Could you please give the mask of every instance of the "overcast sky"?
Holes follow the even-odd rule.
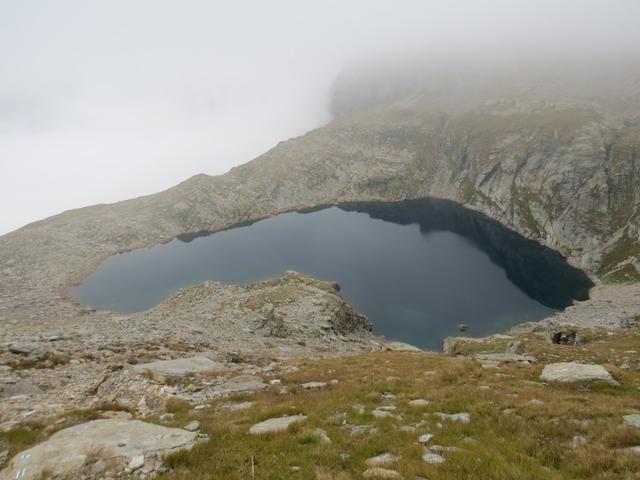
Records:
[[[507,46],[514,51],[572,49],[587,52],[606,46],[612,49],[634,48],[639,42],[640,1],[634,0],[474,0],[464,1],[392,0],[241,1],[149,0],[0,0],[0,234],[67,209],[130,198],[164,189],[197,173],[219,174],[262,153],[284,139],[299,135],[328,121],[329,87],[343,66],[357,58],[407,49],[441,52],[468,50],[490,54]]]

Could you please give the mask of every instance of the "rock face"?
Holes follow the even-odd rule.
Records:
[[[559,363],[549,364],[544,367],[541,377],[543,381],[562,383],[588,383],[600,381],[614,385],[618,384],[607,370],[603,367],[599,365],[589,364],[584,364],[572,362],[563,362]]]
[[[13,480],[17,478],[27,480],[38,479],[45,470],[50,475],[66,475],[71,477],[89,462],[101,460],[106,461],[125,458],[125,466],[135,460],[136,468],[143,467],[146,455],[162,455],[183,449],[190,449],[195,443],[199,434],[179,429],[169,428],[134,420],[96,420],[59,431],[53,435],[46,441],[17,455],[0,474],[0,480]]]

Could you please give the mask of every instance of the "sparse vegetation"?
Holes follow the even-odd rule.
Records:
[[[628,263],[620,266],[621,263],[627,261],[632,257],[636,257],[640,258],[640,241],[629,234],[629,230],[627,227],[616,242],[603,255],[601,260],[599,274],[606,275],[608,280],[615,281],[640,281],[640,273],[636,270],[634,266]]]
[[[640,360],[640,331],[629,329],[612,334],[598,330],[588,332],[588,343],[582,346],[552,345],[535,333],[523,335],[520,340],[527,353],[537,356],[541,362],[580,360],[596,363],[602,362],[622,385],[618,387],[599,385],[591,387],[545,385],[538,380],[543,365],[505,365],[498,369],[486,369],[470,358],[457,358],[434,354],[391,352],[362,355],[345,359],[310,360],[299,362],[300,371],[279,377],[291,394],[282,396],[276,388],[251,397],[256,404],[251,410],[217,412],[214,408],[196,412],[183,405],[177,408],[172,424],[179,427],[192,418],[200,420],[202,432],[210,434],[209,442],[168,458],[174,472],[161,478],[166,480],[203,479],[251,479],[252,458],[257,479],[295,478],[340,479],[361,478],[366,459],[385,451],[398,455],[402,458],[391,466],[409,480],[421,476],[434,480],[485,479],[633,479],[640,473],[640,456],[620,449],[640,444],[640,432],[622,425],[621,416],[639,407],[637,393],[640,382],[638,369],[622,369],[618,365],[626,359],[637,365]],[[269,418],[304,413],[309,419],[281,433],[252,436],[247,433],[251,425]],[[430,444],[457,447],[462,450],[443,454],[447,460],[444,465],[427,465],[422,461],[423,448],[417,441],[418,434],[429,432],[435,435]],[[470,412],[472,421],[467,424],[445,421],[431,414],[435,412],[464,412]],[[403,418],[376,418],[370,413],[374,408],[392,404],[398,408],[393,413]],[[327,381],[335,378],[340,382],[319,390],[303,390],[299,385],[310,380]],[[353,437],[345,424],[377,426],[378,431]],[[472,344],[480,351],[504,351],[502,340],[486,344]],[[410,407],[407,402],[416,398],[426,398],[431,403],[423,408]],[[315,431],[316,427],[324,429],[333,442],[325,444]],[[414,431],[402,431],[399,426],[416,424],[426,422]],[[397,397],[385,402],[380,395],[388,391]],[[362,405],[364,410],[353,409],[354,405]]]

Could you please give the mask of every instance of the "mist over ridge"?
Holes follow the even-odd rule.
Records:
[[[638,106],[637,67],[640,41],[636,21],[640,16],[640,4],[628,0],[548,1],[402,1],[298,2],[283,0],[267,3],[244,1],[229,5],[218,2],[193,1],[179,6],[170,1],[56,2],[24,1],[0,6],[0,202],[16,205],[0,218],[0,234],[60,211],[95,203],[110,202],[159,191],[201,172],[214,176],[255,157],[282,141],[328,123],[332,117],[413,95],[408,101],[432,109],[461,108],[489,98],[515,97],[552,100],[594,99],[616,111],[632,113]]]

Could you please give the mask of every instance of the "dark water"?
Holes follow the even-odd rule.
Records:
[[[176,239],[167,244],[113,256],[72,292],[79,301],[95,308],[127,312],[140,311],[155,305],[178,288],[210,280],[232,283],[251,282],[294,270],[327,280],[336,280],[342,287],[342,294],[350,303],[373,321],[375,333],[428,348],[439,348],[443,337],[456,334],[455,325],[463,322],[469,326],[468,334],[477,335],[499,332],[521,322],[543,318],[553,310],[566,307],[574,298],[585,299],[591,283],[584,273],[569,266],[560,255],[520,236],[485,216],[465,209],[451,202],[435,200],[420,200],[396,203],[346,204],[305,213],[289,213],[207,236]]]

